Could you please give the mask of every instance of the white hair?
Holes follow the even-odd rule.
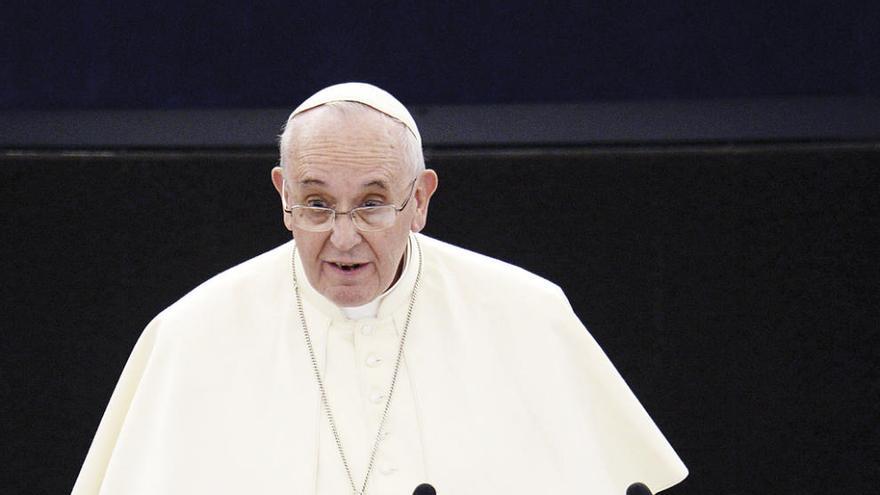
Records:
[[[416,175],[425,169],[424,155],[420,141],[402,121],[377,110],[370,106],[359,102],[351,101],[332,101],[320,105],[333,108],[343,113],[364,112],[370,112],[378,114],[394,124],[394,128],[398,130],[398,134],[404,153],[411,171]],[[288,173],[288,158],[291,154],[293,144],[294,132],[292,122],[296,119],[309,111],[292,114],[282,128],[282,132],[279,137],[279,162],[286,176]]]

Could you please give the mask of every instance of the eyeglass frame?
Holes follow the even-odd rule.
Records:
[[[373,206],[364,206],[353,208],[347,211],[339,211],[333,208],[311,206],[300,204],[286,205],[286,200],[282,195],[283,207],[283,211],[288,214],[293,214],[294,209],[303,209],[333,212],[332,220],[329,223],[328,229],[314,230],[303,227],[299,227],[310,232],[326,232],[332,230],[338,215],[348,215],[352,224],[358,231],[365,232],[378,232],[392,227],[393,223],[383,228],[372,230],[361,228],[355,218],[355,213],[359,211],[370,210],[381,208],[393,207],[395,212],[395,221],[398,214],[405,209],[409,202],[412,198],[416,183],[419,177],[415,177],[411,183],[410,189],[405,200],[402,205],[398,206],[392,203],[383,205]],[[282,187],[286,190],[286,183]]]

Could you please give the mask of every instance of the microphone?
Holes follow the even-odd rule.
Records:
[[[652,493],[648,487],[644,484],[640,482],[637,482],[632,484],[628,487],[626,491],[626,495],[652,495]]]
[[[431,484],[424,483],[417,486],[414,491],[412,495],[436,495],[436,490]]]

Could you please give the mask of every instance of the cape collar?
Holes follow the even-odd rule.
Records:
[[[408,240],[406,253],[404,257],[404,266],[400,277],[388,290],[366,305],[368,310],[370,305],[379,305],[374,316],[378,319],[383,319],[392,315],[407,304],[415,283],[418,270],[418,266],[421,262],[418,251],[413,246],[415,234],[411,233]],[[305,274],[299,252],[297,252],[294,261],[297,277],[300,282],[302,298],[308,304],[315,307],[326,316],[333,320],[343,320],[350,319],[344,310],[318,292],[311,284]],[[354,315],[364,306],[358,308],[346,308],[350,311],[354,309]],[[366,317],[373,316],[369,313]]]

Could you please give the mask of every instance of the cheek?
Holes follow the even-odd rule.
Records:
[[[390,256],[389,249],[390,245],[385,237],[376,233],[370,233],[373,235],[365,236],[363,238],[363,247],[369,249],[371,257],[376,261],[380,270],[383,268]]]
[[[301,259],[307,264],[319,256],[323,242],[321,237],[309,232],[301,232],[293,229],[293,237],[296,242],[298,251],[300,252]]]
[[[409,224],[403,224],[392,230],[389,230],[386,235],[382,236],[373,246],[378,258],[382,260],[384,269],[389,272],[396,272],[400,259],[405,251],[409,232]]]

